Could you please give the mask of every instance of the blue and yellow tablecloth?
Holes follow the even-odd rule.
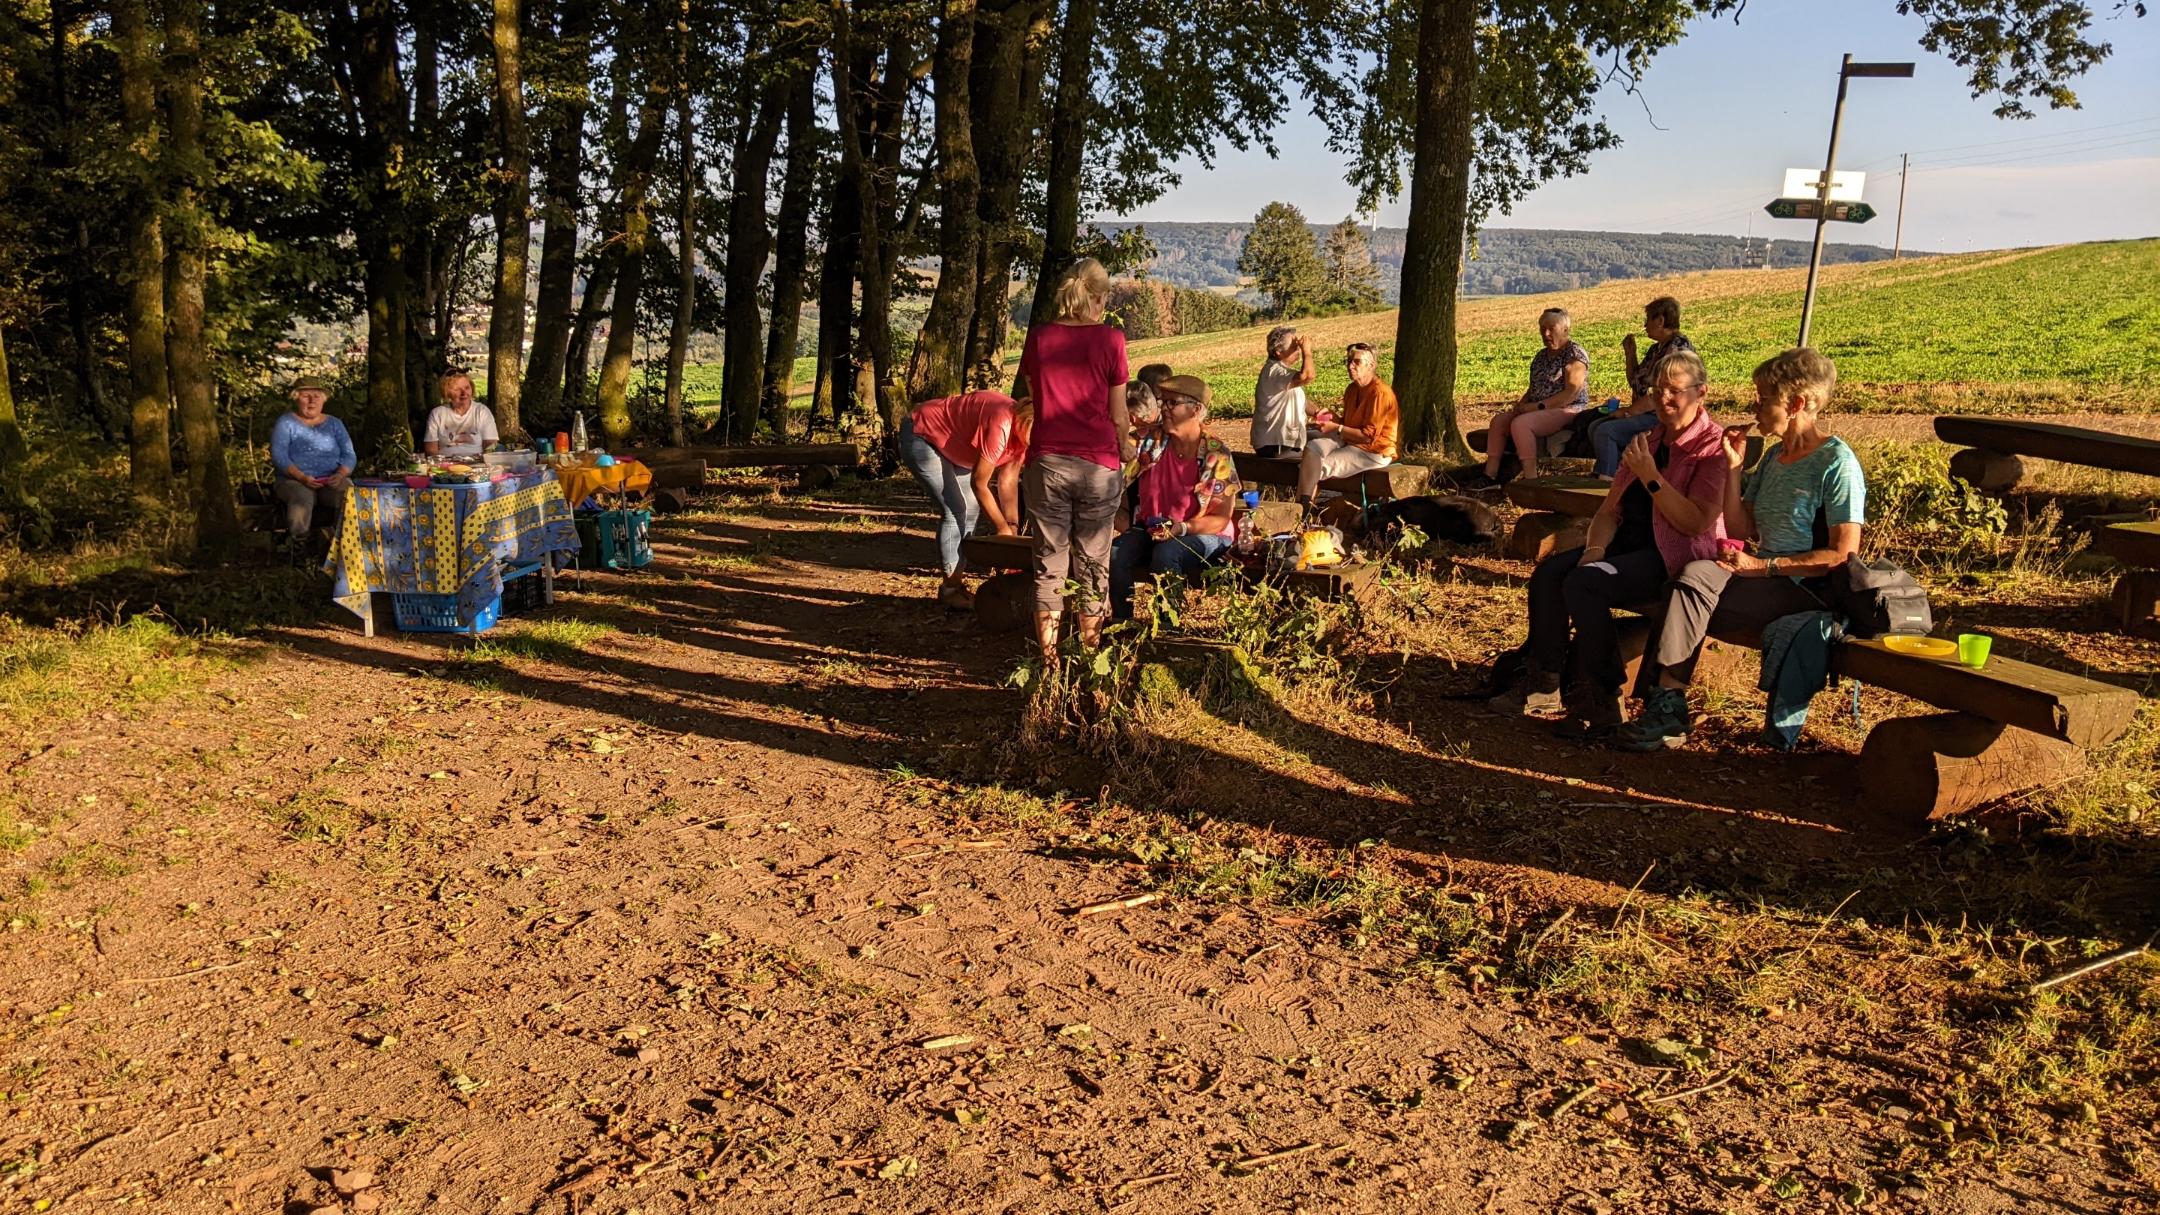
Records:
[[[333,577],[333,599],[371,624],[370,594],[388,592],[457,595],[459,620],[469,625],[483,605],[501,594],[500,564],[549,560],[557,553],[577,553],[578,541],[569,505],[553,472],[543,469],[487,484],[409,488],[403,485],[353,485],[326,569]]]

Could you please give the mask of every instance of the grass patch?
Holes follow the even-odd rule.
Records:
[[[0,720],[25,733],[102,711],[126,711],[192,692],[234,665],[234,654],[227,638],[189,636],[161,619],[139,616],[119,624],[38,628],[0,617]]]
[[[489,662],[507,659],[527,659],[563,663],[572,662],[600,639],[617,631],[614,625],[574,618],[533,621],[512,629],[488,634],[485,639],[475,644],[465,657],[471,662]]]

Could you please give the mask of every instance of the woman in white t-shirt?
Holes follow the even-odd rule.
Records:
[[[440,389],[444,403],[432,410],[427,420],[423,441],[423,450],[426,454],[454,457],[477,457],[485,450],[486,444],[500,440],[496,424],[489,407],[475,402],[473,382],[464,373],[452,373],[441,378]]]

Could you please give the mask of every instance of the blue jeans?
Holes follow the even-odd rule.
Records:
[[[947,578],[955,575],[962,567],[961,542],[976,529],[980,507],[972,488],[972,472],[950,461],[925,440],[915,434],[911,417],[903,422],[899,434],[899,454],[910,470],[941,511],[937,537],[941,566]]]
[[[1610,478],[1615,475],[1621,463],[1622,454],[1635,437],[1655,429],[1659,423],[1657,412],[1652,411],[1637,416],[1613,418],[1598,423],[1591,429],[1590,438],[1595,458],[1595,471],[1598,476]]]
[[[1112,614],[1115,619],[1130,619],[1135,584],[1143,571],[1153,575],[1179,574],[1189,578],[1195,576],[1230,547],[1231,538],[1220,534],[1183,536],[1161,541],[1153,541],[1145,528],[1133,527],[1118,535],[1112,545],[1109,574]]]

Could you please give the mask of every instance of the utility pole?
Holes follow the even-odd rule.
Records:
[[[1909,153],[1901,153],[1900,187],[1893,255],[1893,261],[1900,260],[1902,245],[1902,226],[1906,194],[1906,183],[1909,170]]]
[[[1913,63],[1854,63],[1851,54],[1843,56],[1825,166],[1817,185],[1817,205],[1814,234],[1797,345],[1808,345],[1827,224],[1831,210],[1831,191],[1849,79],[1857,77],[1910,78],[1914,71]]]

